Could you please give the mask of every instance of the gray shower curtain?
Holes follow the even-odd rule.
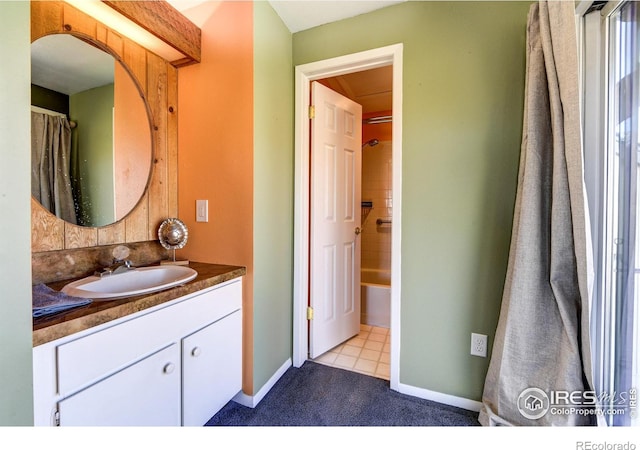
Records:
[[[68,120],[64,117],[35,112],[32,112],[31,138],[32,142],[31,149],[32,173],[31,177],[32,195],[42,206],[63,220],[76,224],[76,216],[71,187],[70,166],[71,140],[71,130]]]
[[[589,308],[587,272],[587,224],[583,177],[577,51],[574,12],[574,2],[541,1],[532,5],[528,16],[525,105],[520,164],[511,246],[500,315],[484,390],[479,420],[484,425],[586,425],[595,423],[593,414],[581,415],[568,409],[573,406],[585,411],[584,405],[558,404],[553,393],[590,391],[592,385],[589,332]]]

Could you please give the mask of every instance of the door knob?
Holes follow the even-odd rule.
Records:
[[[198,347],[196,347],[192,349],[191,354],[194,357],[198,357],[201,353],[201,349]]]
[[[163,371],[166,374],[170,374],[174,371],[175,367],[176,366],[172,363],[168,363],[164,366]]]
[[[362,231],[360,227],[356,227],[355,230],[355,234],[357,235],[361,234]]]

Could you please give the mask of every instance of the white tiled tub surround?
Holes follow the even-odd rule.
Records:
[[[385,223],[380,225],[376,224],[377,219],[391,219],[393,209],[392,174],[392,141],[381,141],[378,146],[372,147],[368,146],[363,149],[362,166],[362,201],[372,201],[373,206],[367,215],[363,215],[361,263],[362,267],[386,271],[391,271],[391,234],[392,224]]]
[[[379,327],[361,324],[359,334],[347,341],[337,346],[315,359],[315,362],[330,366],[344,369],[388,380],[390,379],[390,334],[388,328]]]

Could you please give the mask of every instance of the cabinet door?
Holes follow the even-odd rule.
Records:
[[[153,354],[64,400],[59,403],[60,425],[117,426],[180,426],[180,349],[177,344],[173,344]]]
[[[183,426],[202,426],[231,399],[241,390],[242,370],[242,362],[241,309],[193,334],[183,339]]]

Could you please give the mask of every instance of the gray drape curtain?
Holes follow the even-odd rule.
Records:
[[[76,216],[70,181],[71,130],[68,120],[64,117],[35,112],[32,112],[32,126],[31,130],[32,148],[32,173],[31,177],[32,195],[44,207],[60,218],[71,223],[76,223]]]
[[[587,271],[587,228],[583,179],[577,50],[574,11],[574,2],[541,1],[532,5],[528,16],[525,106],[519,175],[510,253],[500,315],[484,390],[479,420],[484,425],[585,425],[594,423],[593,416],[568,413],[562,414],[552,411],[552,391],[584,391],[592,389],[589,332],[589,301]]]

